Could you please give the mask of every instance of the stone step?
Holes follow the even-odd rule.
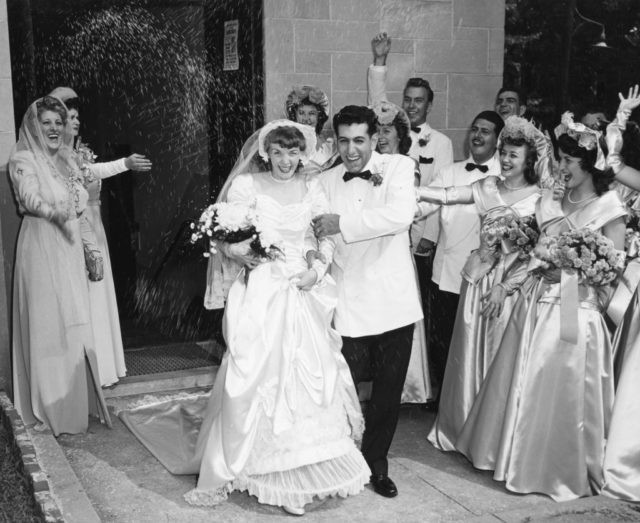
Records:
[[[121,378],[119,382],[111,387],[103,388],[103,393],[106,399],[145,394],[197,388],[206,388],[212,386],[216,376],[219,366],[215,366],[203,367],[169,372],[128,377]]]

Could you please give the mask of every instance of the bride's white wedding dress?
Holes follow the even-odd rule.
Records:
[[[195,463],[200,464],[197,488],[187,493],[184,498],[191,504],[212,505],[225,499],[231,490],[246,490],[264,504],[300,507],[318,497],[351,495],[360,492],[369,479],[370,471],[353,440],[361,438],[363,419],[349,369],[341,353],[341,337],[330,326],[337,298],[334,280],[327,274],[309,291],[299,290],[289,277],[307,269],[304,253],[315,241],[309,231],[312,216],[325,212],[328,206],[316,179],[308,177],[306,195],[301,202],[283,205],[268,195],[259,193],[253,174],[237,176],[229,190],[227,201],[254,202],[262,225],[279,233],[282,239],[284,258],[261,264],[247,275],[242,270],[230,289],[224,318],[224,332],[228,348],[220,367],[198,438]],[[333,244],[325,240],[321,247],[324,254],[330,256]]]

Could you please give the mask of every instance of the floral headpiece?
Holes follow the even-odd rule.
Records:
[[[505,124],[500,134],[500,140],[507,138],[524,140],[533,147],[535,147],[540,135],[542,135],[541,131],[536,128],[528,119],[519,116],[513,115],[505,119]]]
[[[577,141],[579,146],[587,150],[597,149],[597,156],[595,164],[596,168],[602,170],[606,168],[606,164],[604,155],[600,146],[600,138],[602,133],[588,127],[581,123],[575,123],[573,113],[566,111],[562,116],[560,125],[557,126],[554,131],[556,138],[563,134],[567,134],[572,138]]]
[[[409,130],[411,126],[409,119],[405,111],[395,104],[387,101],[379,101],[370,107],[375,113],[377,122],[381,125],[388,125],[392,124],[396,117],[399,115],[402,122]]]
[[[280,127],[294,127],[300,131],[304,137],[306,143],[305,150],[301,154],[301,159],[304,165],[308,163],[311,155],[315,153],[317,142],[317,137],[313,128],[307,125],[300,124],[287,119],[280,119],[269,122],[259,131],[258,140],[258,152],[261,158],[266,162],[269,160],[268,153],[264,146],[265,139],[269,132]]]
[[[285,102],[285,111],[288,116],[292,109],[296,107],[306,98],[308,98],[310,102],[319,106],[324,111],[327,116],[329,115],[329,100],[326,94],[320,89],[314,86],[294,86],[291,92],[289,93]]]
[[[553,185],[551,156],[552,148],[549,138],[529,120],[520,116],[512,115],[505,120],[505,124],[499,136],[499,150],[504,139],[524,140],[528,145],[536,150],[537,154],[537,159],[534,167],[539,179],[537,184],[541,187],[550,187]]]

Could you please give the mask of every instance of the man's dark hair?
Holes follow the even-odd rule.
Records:
[[[472,125],[479,119],[483,119],[490,122],[494,124],[495,128],[495,133],[498,137],[504,126],[504,121],[500,115],[496,112],[491,110],[486,110],[479,113],[472,121]]]
[[[527,104],[527,97],[525,92],[520,88],[512,86],[502,86],[496,96],[496,100],[503,92],[513,92],[517,94],[520,106]]]
[[[408,88],[415,87],[420,88],[424,88],[427,93],[427,99],[428,103],[432,103],[434,98],[434,93],[430,86],[429,82],[422,78],[417,77],[413,77],[408,80],[405,86],[403,93],[404,94]]]
[[[365,106],[348,105],[344,107],[337,113],[333,116],[333,127],[336,137],[339,137],[338,129],[340,125],[365,124],[367,125],[367,132],[370,137],[377,132],[376,123],[376,117],[373,110]]]

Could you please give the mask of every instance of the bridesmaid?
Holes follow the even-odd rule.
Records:
[[[465,265],[459,305],[442,387],[438,415],[428,437],[429,441],[440,450],[453,451],[457,439],[500,342],[510,313],[518,295],[516,291],[526,276],[527,260],[512,242],[503,240],[495,245],[490,244],[497,221],[511,217],[533,217],[540,194],[538,184],[540,177],[536,169],[538,154],[535,143],[541,143],[539,167],[546,166],[548,144],[542,133],[524,118],[513,116],[507,119],[501,133],[499,149],[503,179],[493,176],[476,182],[471,186],[443,189],[451,193],[458,191],[458,198],[448,198],[447,203],[475,203],[481,217],[480,248],[472,252]],[[422,201],[438,201],[438,196],[429,198],[428,193],[442,193],[442,189],[423,189],[420,193]]]
[[[285,113],[287,118],[295,122],[313,127],[316,133],[317,141],[316,149],[309,159],[321,170],[325,170],[333,165],[338,156],[336,147],[333,138],[324,136],[323,129],[329,118],[329,100],[326,94],[316,86],[294,86],[285,102]]]
[[[84,175],[84,185],[89,195],[85,213],[95,233],[99,250],[102,254],[104,266],[104,278],[100,281],[90,281],[89,286],[91,321],[95,339],[95,345],[102,386],[111,386],[126,374],[126,368],[114,284],[106,235],[100,212],[100,195],[102,179],[130,170],[145,172],[151,170],[151,162],[143,156],[136,154],[110,162],[94,163],[94,154],[79,138],[80,123],[78,98],[76,93],[68,87],[57,87],[51,94],[64,102],[68,110],[68,130],[73,138],[77,161]]]
[[[604,459],[604,471],[605,485],[602,492],[608,496],[629,501],[640,502],[640,441],[638,437],[640,433],[640,402],[638,398],[638,385],[640,377],[640,287],[636,286],[632,299],[616,332],[613,343],[616,357],[616,394]],[[625,129],[627,120],[632,110],[640,105],[638,86],[625,98],[620,94],[621,102],[616,119],[607,129],[607,142],[609,149],[608,163],[616,174],[616,179],[634,191],[640,191],[640,171],[624,163],[627,157],[618,153],[624,151],[621,131]]]
[[[602,296],[607,289],[580,284],[574,297],[576,303],[566,302],[572,293],[561,292],[560,270],[549,270],[542,276],[532,276],[534,282],[531,298],[521,296],[514,308],[496,355],[456,444],[456,448],[471,460],[475,467],[494,471],[494,479],[506,482],[506,488],[517,493],[544,493],[559,502],[598,493],[604,483],[602,465],[605,444],[613,403],[613,367],[609,337],[602,313]],[[609,191],[613,173],[601,170],[605,165],[598,144],[599,133],[566,120],[565,133],[558,137],[559,171],[566,188],[560,201],[554,199],[554,192],[545,191],[535,212],[543,235],[557,235],[570,230],[585,229],[598,232],[612,240],[616,249],[623,248],[625,207],[615,191]]]
[[[94,237],[83,215],[88,196],[82,185],[70,145],[70,138],[65,132],[67,110],[58,99],[47,96],[31,104],[24,116],[19,132],[19,139],[9,158],[9,173],[19,212],[23,216],[16,248],[13,294],[13,326],[12,347],[14,404],[26,424],[37,423],[36,428],[49,427],[55,436],[61,433],[80,433],[87,431],[89,414],[97,399],[106,423],[111,426],[101,392],[94,352],[94,340],[91,328],[83,243],[98,256]]]

